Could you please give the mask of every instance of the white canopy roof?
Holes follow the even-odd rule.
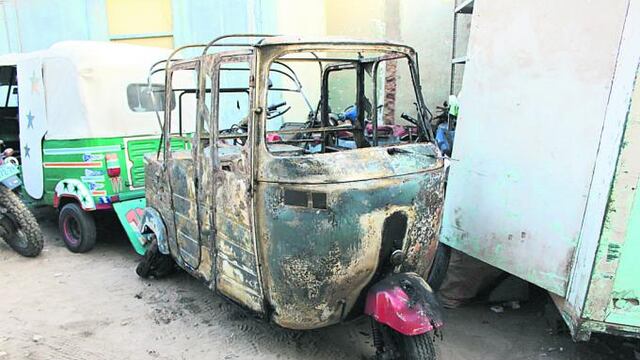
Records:
[[[167,58],[171,50],[165,49],[106,42],[68,41],[55,44],[50,49],[24,54],[11,54],[0,57],[0,65],[14,61],[19,68],[23,62],[33,67],[34,59],[40,59],[46,107],[46,117],[47,129],[45,139],[69,139],[147,135],[158,134],[160,130],[155,113],[151,111],[133,111],[129,106],[127,98],[127,87],[132,84],[146,84],[149,68],[156,62]],[[183,116],[184,120],[194,121],[195,116]],[[184,128],[189,129],[193,128],[193,124],[184,124]],[[30,79],[18,79],[19,84]],[[156,76],[156,81],[164,77]]]
[[[12,53],[8,54],[0,55],[0,66],[12,65],[16,65],[20,59],[26,57],[24,56],[28,56],[26,54],[16,53]]]

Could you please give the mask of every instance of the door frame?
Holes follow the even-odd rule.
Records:
[[[211,79],[211,107],[208,115],[210,134],[210,149],[211,153],[213,178],[210,194],[211,209],[212,257],[212,281],[216,281],[216,289],[224,295],[241,303],[259,313],[265,312],[264,291],[257,242],[255,234],[255,221],[254,182],[256,169],[253,163],[254,159],[255,143],[254,137],[255,133],[254,113],[255,93],[254,81],[255,77],[255,57],[252,50],[241,50],[218,54],[202,56],[202,68],[199,84],[201,91],[203,91],[207,77]],[[228,277],[221,281],[224,272],[219,272],[217,261],[222,254],[221,245],[222,239],[218,236],[220,231],[217,214],[220,209],[217,199],[218,191],[225,181],[233,181],[228,178],[230,171],[223,168],[219,154],[220,134],[219,124],[220,120],[220,88],[220,72],[223,66],[230,63],[248,63],[248,102],[246,143],[240,149],[242,165],[230,172],[240,176],[243,184],[247,186],[247,191],[239,196],[245,196],[247,224],[239,224],[246,226],[250,244],[253,249],[244,248],[251,253],[252,260],[241,264],[244,269],[255,272],[255,282],[244,281],[234,288],[228,286]],[[206,114],[206,108],[203,104],[199,109],[202,115]],[[228,239],[227,243],[234,243],[234,239]],[[252,268],[250,263],[254,263],[256,268]],[[244,291],[245,295],[237,295]],[[234,188],[239,189],[244,187],[239,186]]]
[[[164,144],[163,153],[165,166],[162,168],[166,172],[166,176],[171,197],[171,210],[173,214],[173,234],[169,235],[170,248],[175,249],[174,257],[182,263],[181,265],[186,266],[195,270],[200,266],[202,254],[200,250],[201,238],[199,229],[200,227],[200,218],[197,203],[198,184],[197,177],[197,149],[194,145],[194,141],[199,139],[198,127],[192,139],[191,157],[194,165],[194,188],[196,196],[193,201],[196,203],[196,217],[195,222],[198,228],[197,235],[198,252],[197,257],[197,264],[192,264],[185,260],[180,249],[177,235],[178,229],[178,223],[176,220],[176,211],[173,197],[175,193],[172,178],[175,176],[171,170],[172,155],[171,140],[177,136],[172,133],[172,119],[174,110],[176,110],[180,120],[182,117],[181,109],[176,102],[176,98],[173,92],[173,75],[175,71],[181,71],[188,70],[195,71],[197,77],[195,91],[197,101],[195,115],[198,116],[198,107],[199,99],[198,92],[199,86],[198,82],[200,70],[200,59],[192,59],[173,63],[167,67],[165,78],[165,102],[163,132]],[[184,138],[185,132],[181,123],[179,137]],[[200,122],[196,120],[196,125]]]

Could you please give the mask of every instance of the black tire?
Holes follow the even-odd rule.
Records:
[[[10,247],[20,254],[26,257],[34,257],[40,254],[44,245],[43,236],[39,226],[34,216],[31,212],[15,193],[5,187],[0,185],[0,206],[7,210],[6,216],[0,225],[7,228],[9,235],[4,239]]]
[[[438,291],[442,284],[445,278],[448,268],[450,260],[451,254],[451,249],[449,246],[439,242],[437,249],[435,257],[427,279],[427,282],[430,286],[434,292]]]
[[[175,268],[175,264],[171,256],[160,253],[156,241],[154,240],[145,253],[143,259],[141,259],[136,268],[136,274],[140,277],[145,279],[150,277],[159,278],[165,277],[173,272]]]
[[[96,240],[96,228],[95,221],[92,214],[83,210],[77,203],[70,203],[63,206],[60,211],[58,220],[59,226],[59,230],[65,244],[69,250],[75,253],[84,253],[90,251],[95,246]]]
[[[403,335],[386,326],[386,331],[391,332],[387,338],[393,339],[396,354],[398,355],[398,359],[405,360],[437,360],[437,355],[432,333],[428,333],[412,336]]]

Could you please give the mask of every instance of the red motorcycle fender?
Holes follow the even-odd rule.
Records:
[[[399,273],[388,276],[370,288],[367,294],[365,306],[365,313],[373,318],[378,322],[386,325],[403,335],[412,336],[423,334],[439,328],[444,325],[442,318],[439,304],[433,292],[424,279],[414,273]]]

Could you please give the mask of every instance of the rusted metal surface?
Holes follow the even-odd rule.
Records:
[[[220,292],[256,311],[261,311],[263,307],[261,289],[258,277],[258,267],[252,233],[251,211],[252,211],[249,182],[246,176],[228,171],[221,171],[216,180],[216,238],[215,245],[217,252],[217,287]]]
[[[400,270],[425,273],[430,265],[437,241],[442,197],[442,167],[427,172],[374,180],[327,184],[293,185],[259,182],[257,194],[257,224],[265,284],[268,290],[268,300],[274,311],[273,320],[282,326],[300,329],[329,325],[339,322],[352,310],[362,291],[374,278],[376,271],[389,257],[380,258],[385,220],[395,213],[406,215],[406,231],[399,235],[399,248],[406,258],[399,266]],[[286,188],[309,194],[326,193],[327,209],[286,205],[283,197]]]
[[[196,200],[195,170],[190,150],[185,151],[173,152],[171,157],[167,163],[171,188],[171,197],[176,234],[175,235],[179,254],[183,261],[190,267],[194,269],[198,268],[200,261],[200,252],[199,245],[200,241],[199,228],[199,218]]]
[[[285,327],[299,329],[316,328],[333,324],[345,319],[350,313],[363,311],[355,305],[363,298],[365,289],[391,271],[426,273],[434,256],[442,213],[444,169],[438,148],[428,142],[304,156],[275,156],[265,147],[267,76],[271,62],[279,56],[292,51],[386,51],[404,54],[415,62],[415,54],[411,48],[389,43],[367,43],[347,40],[334,43],[267,38],[248,50],[222,52],[199,57],[194,60],[167,62],[166,105],[171,106],[171,77],[174,70],[190,67],[199,71],[199,89],[201,94],[206,91],[202,82],[211,82],[211,104],[204,104],[205,96],[198,96],[198,123],[190,151],[171,151],[170,112],[165,112],[165,154],[159,158],[147,158],[146,178],[147,204],[159,212],[165,225],[171,255],[182,268],[209,284],[210,288]],[[218,136],[218,106],[219,68],[227,62],[245,62],[250,64],[249,95],[251,110],[245,144],[232,146],[223,143]],[[396,263],[390,263],[390,254],[396,252]]]

